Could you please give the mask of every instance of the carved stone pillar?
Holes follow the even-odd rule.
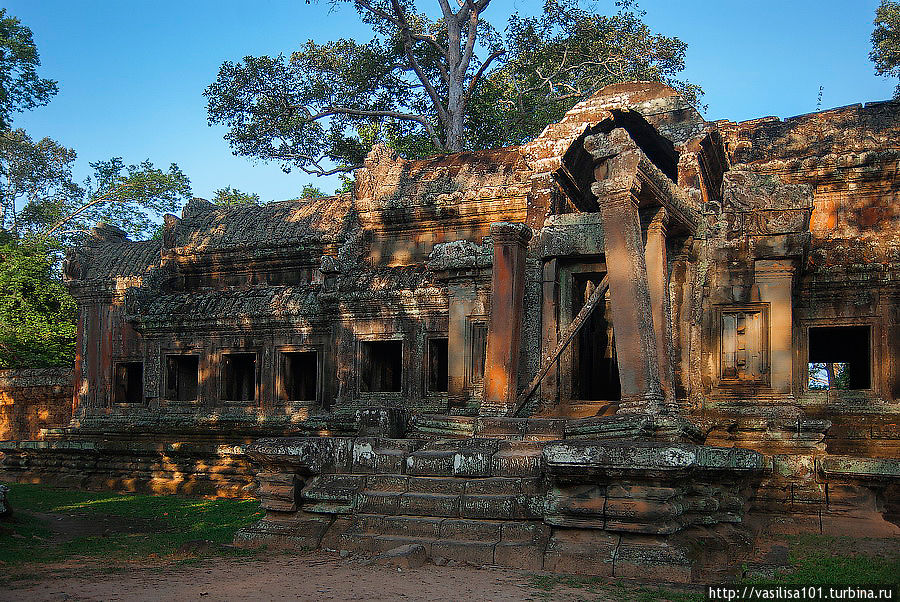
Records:
[[[449,295],[448,347],[448,395],[451,405],[457,405],[464,401],[467,395],[466,387],[467,383],[467,349],[471,344],[467,336],[468,322],[467,317],[472,314],[477,305],[477,292],[473,284],[469,282],[464,284],[452,284],[448,285]]]
[[[491,235],[494,243],[490,320],[488,330],[484,384],[484,396],[480,411],[482,415],[503,415],[515,405],[523,310],[526,246],[531,237],[531,230],[523,224],[499,222],[491,225]]]
[[[792,394],[793,345],[792,340],[792,285],[795,268],[792,260],[787,259],[779,260],[758,260],[754,263],[755,281],[759,289],[760,301],[769,303],[770,386],[774,392],[785,394]]]
[[[668,290],[668,270],[666,240],[667,234],[668,214],[665,208],[660,208],[648,226],[645,248],[645,254],[655,340],[657,352],[660,384],[666,405],[670,408],[675,408],[674,383],[674,372],[669,352],[670,346],[670,304]]]
[[[553,352],[557,345],[558,333],[558,325],[557,321],[559,297],[558,290],[557,259],[551,259],[544,264],[542,272],[542,359]],[[541,382],[541,399],[555,403],[559,400],[558,371],[559,360],[557,359],[552,367],[548,369],[547,373]]]
[[[637,183],[629,180],[604,180],[607,173],[604,165],[596,169],[596,181],[592,189],[598,200],[603,224],[605,243],[605,256],[609,281],[609,292],[621,388],[621,399],[619,413],[635,413],[658,414],[664,411],[659,375],[659,363],[651,307],[651,300],[638,210]]]

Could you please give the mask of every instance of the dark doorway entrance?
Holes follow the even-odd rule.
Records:
[[[573,341],[572,399],[592,401],[598,400],[613,401],[620,400],[621,394],[613,330],[610,315],[608,301],[604,300],[598,304]],[[573,273],[572,298],[572,316],[577,315],[605,274],[600,272]]]

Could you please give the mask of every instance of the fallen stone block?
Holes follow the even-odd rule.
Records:
[[[423,566],[426,560],[426,554],[425,547],[419,544],[409,544],[396,547],[376,556],[373,560],[373,564],[409,569]]]

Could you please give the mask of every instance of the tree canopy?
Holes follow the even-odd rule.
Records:
[[[882,0],[876,11],[874,22],[875,26],[871,38],[873,47],[870,56],[875,65],[876,73],[888,77],[900,77],[900,2],[893,0]],[[895,90],[895,98],[900,98],[900,83]]]
[[[246,193],[230,186],[215,190],[212,202],[218,205],[225,206],[232,206],[249,204],[260,205],[260,198],[258,194],[254,193]]]
[[[36,70],[40,65],[40,59],[30,28],[23,26],[17,18],[6,15],[6,9],[0,9],[0,129],[5,130],[10,127],[12,114],[47,104],[51,97],[57,93],[56,81],[39,77]]]
[[[432,19],[411,0],[335,0],[353,5],[362,21],[372,26],[374,38],[365,42],[343,39],[319,43],[311,40],[290,55],[248,57],[221,65],[217,79],[206,88],[209,122],[227,127],[226,137],[236,154],[279,163],[286,172],[296,167],[310,174],[325,175],[356,169],[374,142],[386,143],[408,157],[519,144],[531,138],[579,101],[608,84],[635,79],[661,81],[675,86],[692,102],[703,92],[695,85],[676,79],[684,67],[686,44],[677,38],[652,33],[631,0],[621,0],[616,15],[606,17],[581,8],[576,0],[546,0],[542,14],[531,18],[514,15],[503,33],[482,17],[492,0],[458,0],[455,7],[447,0],[438,0],[439,16]]]

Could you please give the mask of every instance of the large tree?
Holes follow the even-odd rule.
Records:
[[[875,26],[871,38],[873,47],[869,57],[875,64],[876,73],[888,77],[900,77],[900,2],[893,0],[882,0],[876,11],[874,22]],[[900,83],[895,91],[895,98],[900,98]]]
[[[685,44],[676,38],[652,33],[630,0],[619,1],[620,11],[610,18],[580,8],[577,0],[547,0],[540,16],[523,18],[514,14],[504,35],[482,18],[492,0],[438,0],[439,17],[433,19],[415,7],[413,0],[334,0],[353,4],[362,21],[372,26],[374,38],[366,42],[343,39],[320,44],[311,40],[289,57],[251,57],[223,64],[216,80],[205,90],[210,124],[223,124],[235,154],[279,162],[286,172],[296,167],[310,174],[323,175],[356,169],[373,143],[387,143],[408,157],[521,143],[539,132],[542,127],[606,84],[633,79],[656,80],[676,85],[693,101],[701,90],[675,78],[684,67]]]

